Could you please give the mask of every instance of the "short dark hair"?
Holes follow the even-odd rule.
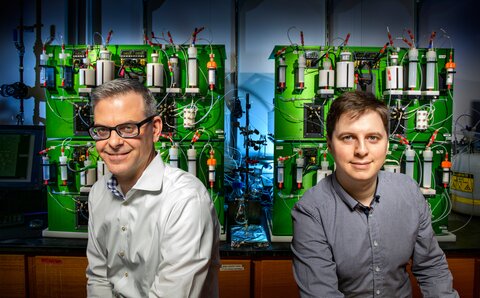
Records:
[[[331,139],[334,130],[340,118],[344,114],[350,114],[352,119],[356,119],[368,111],[374,111],[380,116],[388,136],[389,133],[389,114],[387,106],[385,105],[383,101],[377,99],[372,93],[359,91],[352,92],[346,92],[334,100],[329,110],[327,117],[327,135],[328,139]]]
[[[144,101],[144,109],[145,117],[153,116],[157,114],[156,101],[151,91],[142,84],[137,80],[119,78],[114,80],[107,82],[97,87],[92,91],[91,96],[92,110],[94,111],[97,103],[102,100],[106,98],[110,98],[116,95],[126,94],[132,92],[141,95]]]

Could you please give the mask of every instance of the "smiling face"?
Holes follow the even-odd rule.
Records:
[[[161,131],[161,119],[157,116],[150,122],[145,124],[140,128],[140,132],[137,137],[125,139],[120,137],[115,130],[111,131],[110,139],[96,141],[96,148],[101,158],[103,159],[109,170],[117,179],[123,191],[128,191],[136,182],[155,155],[153,143],[158,141],[159,135]],[[138,123],[151,115],[145,115],[144,102],[142,96],[134,92],[128,92],[99,100],[96,104],[94,110],[94,122],[96,126],[103,126],[114,127],[120,124],[127,123]]]
[[[375,187],[376,183],[377,174],[385,161],[388,147],[388,136],[381,118],[376,111],[368,110],[353,119],[351,113],[342,114],[338,120],[332,133],[332,137],[328,139],[328,147],[336,162],[336,177],[338,181],[347,192],[351,193],[358,189]]]

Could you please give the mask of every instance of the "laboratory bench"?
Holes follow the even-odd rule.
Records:
[[[85,270],[87,263],[85,252],[87,243],[86,239],[49,238],[41,237],[41,229],[31,229],[27,225],[0,229],[0,292],[3,297],[86,297],[86,283]],[[286,242],[271,242],[269,246],[264,248],[246,247],[232,248],[229,242],[222,240],[220,248],[222,264],[219,276],[220,296],[229,298],[262,297],[298,297],[298,291],[293,277],[290,244]],[[454,286],[462,297],[473,297],[480,298],[480,218],[452,213],[449,218],[449,230],[453,231],[461,227],[469,220],[468,224],[454,233],[456,237],[456,242],[440,242],[441,248],[445,251],[454,279]],[[414,297],[422,297],[413,279]]]

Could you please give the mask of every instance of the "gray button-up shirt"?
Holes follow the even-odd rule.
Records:
[[[444,254],[435,238],[431,224],[430,210],[416,183],[406,175],[380,171],[378,175],[376,194],[370,208],[362,206],[345,191],[336,180],[335,175],[331,175],[306,192],[292,210],[294,229],[292,247],[294,258],[294,274],[302,297],[411,297],[411,286],[406,267],[407,263],[412,259],[412,270],[425,297],[458,297],[456,291],[452,289],[452,277]]]

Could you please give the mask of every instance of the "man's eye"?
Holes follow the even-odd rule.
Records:
[[[379,137],[377,136],[369,136],[368,139],[370,141],[375,142],[379,140]]]
[[[95,127],[95,132],[100,135],[104,135],[108,133],[110,131],[105,127],[97,127],[96,129]]]
[[[126,124],[119,127],[119,130],[123,132],[124,133],[131,133],[135,131],[136,130],[136,126],[132,124]]]
[[[353,139],[353,137],[349,135],[345,136],[344,137],[343,135],[342,140],[347,141],[349,141]]]

